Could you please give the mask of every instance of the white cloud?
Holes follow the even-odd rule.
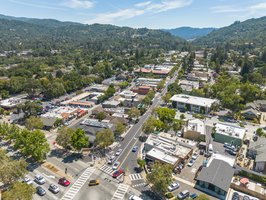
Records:
[[[160,3],[152,3],[152,1],[148,1],[140,3],[133,5],[137,8],[128,8],[114,12],[102,13],[98,14],[95,18],[87,20],[86,23],[90,24],[97,23],[102,23],[104,24],[109,23],[113,23],[116,21],[121,21],[123,20],[132,18],[147,13],[155,13],[164,12],[169,10],[181,8],[187,6],[191,4],[193,0],[161,0]]]
[[[245,9],[238,7],[240,8],[233,7],[235,6],[227,5],[223,5],[225,6],[220,6],[212,7],[211,9],[213,13],[229,13],[234,12],[232,13],[239,12],[245,11]]]
[[[7,0],[13,3],[19,4],[21,5],[33,7],[38,8],[48,9],[55,10],[65,10],[62,8],[58,7],[55,5],[46,4],[32,3],[20,0]]]
[[[111,13],[105,13],[97,15],[96,18],[92,19],[86,21],[86,23],[90,24],[97,23],[105,24],[109,23],[113,23],[115,21],[119,21],[127,19],[140,15],[144,14],[145,11],[144,10],[132,9],[126,9],[124,10],[120,10],[116,12]]]
[[[145,1],[147,2],[143,2],[135,4],[136,7],[145,7],[151,4],[153,2],[149,1]]]
[[[251,11],[257,11],[262,10],[266,10],[266,2],[262,3],[260,3],[253,5],[247,8]]]
[[[95,6],[94,2],[86,0],[69,0],[65,1],[62,5],[63,5],[70,8],[84,8],[86,9],[91,8]]]

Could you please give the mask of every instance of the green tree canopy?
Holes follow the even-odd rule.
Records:
[[[69,146],[70,148],[72,144],[71,142],[73,133],[74,135],[74,130],[72,128],[64,127],[63,128],[59,130],[57,135],[56,140],[57,144],[61,146],[65,149],[69,148]]]
[[[111,129],[104,129],[100,131],[96,134],[95,144],[99,145],[101,148],[105,148],[109,146],[113,143],[115,138],[114,139],[114,134]]]
[[[88,135],[87,137],[85,131],[79,128],[75,130],[71,137],[71,141],[72,147],[76,150],[81,150],[83,148],[88,147],[89,141]]]
[[[26,118],[26,125],[25,123],[26,128],[30,130],[37,129],[42,129],[44,125],[42,121],[39,117],[30,116],[27,120]]]
[[[3,199],[6,200],[29,200],[33,198],[33,194],[35,193],[36,189],[31,185],[25,183],[17,182],[16,182],[9,190],[3,193]]]

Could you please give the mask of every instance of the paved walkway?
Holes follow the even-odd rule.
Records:
[[[188,181],[176,176],[174,176],[175,179],[183,183],[193,187],[195,186],[195,183]]]

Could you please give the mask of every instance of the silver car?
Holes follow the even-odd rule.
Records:
[[[121,154],[122,150],[123,149],[118,149],[115,155],[118,156]]]
[[[55,194],[59,192],[60,190],[58,186],[53,184],[52,183],[49,187],[49,190],[53,193]]]
[[[37,182],[37,183],[42,185],[43,184],[47,181],[44,179],[45,178],[40,175],[36,175],[35,178],[35,182]]]
[[[176,182],[172,183],[172,184],[168,186],[168,191],[171,192],[179,188],[180,186],[181,185],[177,182]]]

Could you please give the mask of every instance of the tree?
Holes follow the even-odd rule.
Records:
[[[150,184],[152,184],[152,189],[157,192],[161,194],[165,194],[163,193],[167,192],[167,188],[172,182],[172,168],[170,165],[166,164],[161,164],[156,162],[153,166],[153,169],[150,174],[147,174],[147,179]]]
[[[33,116],[37,116],[40,112],[41,114],[42,109],[43,109],[41,105],[39,103],[35,102],[28,101],[24,104],[19,106],[18,108],[20,111],[20,109],[24,112],[26,117]]]
[[[44,125],[41,119],[38,117],[30,116],[32,117],[29,117],[26,121],[26,125],[25,123],[26,128],[30,130],[37,129],[42,129]]]
[[[142,127],[142,129],[145,134],[149,134],[153,132],[154,131],[156,127],[155,128],[155,123],[156,119],[154,117],[150,117],[147,121],[145,121]]]
[[[17,182],[11,187],[11,189],[3,193],[3,199],[6,200],[29,200],[33,198],[33,194],[36,192],[35,188],[31,185],[25,183]]]
[[[166,93],[162,98],[163,100],[166,104],[170,102],[170,98],[172,97],[170,93]]]
[[[183,125],[183,124],[182,120],[174,120],[174,122],[172,126],[173,130],[176,132],[181,130]]]
[[[140,158],[138,158],[137,161],[138,164],[141,169],[143,169],[145,167],[146,161]]]
[[[160,108],[156,109],[156,113],[161,121],[167,124],[171,124],[175,118],[176,113],[174,109],[166,108],[162,107],[164,108]]]
[[[105,112],[101,112],[97,113],[97,114],[96,118],[100,121],[101,121],[106,118],[106,116]]]
[[[26,156],[30,156],[37,161],[42,161],[46,158],[46,154],[50,151],[50,148],[44,133],[42,131],[38,130],[30,131],[26,129],[23,129],[21,132],[16,135],[15,147],[21,149],[21,153]]]
[[[0,150],[0,182],[7,186],[9,186],[11,185],[19,179],[23,177],[27,171],[26,169],[27,163],[23,160],[13,160],[9,158],[4,150]]]
[[[71,143],[72,135],[74,134],[74,130],[70,128],[66,127],[62,127],[64,128],[60,129],[56,138],[56,140],[57,144],[64,148],[65,149],[69,148],[71,147]]]
[[[207,195],[203,194],[201,194],[195,199],[198,200],[210,200],[210,199]]]
[[[111,145],[112,143],[113,145],[114,139],[114,134],[111,129],[104,129],[100,131],[96,134],[95,144],[99,145],[101,148],[105,148]]]
[[[266,137],[266,135],[265,130],[264,132],[262,128],[258,128],[256,131],[256,134],[260,137]]]
[[[88,135],[87,137],[85,131],[79,128],[75,130],[71,137],[71,143],[72,147],[76,150],[81,150],[83,148],[88,147],[89,141]]]
[[[116,124],[116,128],[114,132],[116,136],[119,135],[123,134],[126,130],[126,127],[123,123],[119,122]]]
[[[181,114],[180,117],[181,120],[184,120],[186,118],[184,114]]]
[[[165,79],[164,79],[158,83],[157,88],[159,90],[163,89],[165,84]]]
[[[140,116],[140,111],[135,107],[133,107],[129,110],[128,115],[130,119],[137,118]]]

